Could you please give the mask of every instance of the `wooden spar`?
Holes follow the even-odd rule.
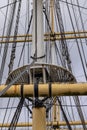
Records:
[[[76,36],[75,37],[74,32],[70,31],[72,32],[65,32],[64,35],[65,35],[64,39],[68,40],[72,39],[70,40],[75,39],[77,39],[75,38],[80,39],[87,38],[87,31],[83,32],[82,31],[80,32],[75,32]],[[32,42],[32,35],[30,34],[27,35],[21,34],[22,35],[17,35],[17,40],[15,41],[19,43],[24,42]],[[51,35],[51,33],[47,33],[45,34],[44,35],[44,41],[47,41],[52,40],[53,42],[54,39]],[[55,38],[55,40],[61,40],[61,34],[58,32],[54,32]],[[3,38],[3,41],[0,41],[0,43],[4,44],[8,42],[4,40],[6,39],[4,38],[8,38],[8,36],[0,36],[0,38]],[[12,43],[15,42],[13,39],[14,36],[9,36],[10,40],[9,39],[8,43]],[[25,41],[25,35],[27,38]],[[85,33],[86,36],[84,36]],[[50,40],[49,38],[50,35]]]
[[[79,83],[69,84],[65,84],[53,83],[55,84],[51,84],[51,94],[53,97],[58,96],[67,96],[82,95],[87,95],[87,83]],[[20,97],[21,95],[21,85],[12,85],[7,92],[3,95],[0,97]],[[39,98],[40,96],[45,97],[49,96],[49,84],[38,84],[38,92]],[[25,97],[33,97],[34,93],[34,85],[32,84],[28,85],[24,85],[23,89],[23,93]],[[1,85],[0,88],[0,92],[7,86],[5,85]]]
[[[58,121],[54,122],[46,122],[46,126],[67,126],[66,122],[62,121]],[[16,127],[32,127],[32,122],[27,123],[29,122],[23,123],[22,121],[21,123],[17,123]],[[73,126],[77,125],[78,127],[78,125],[82,125],[82,122],[80,121],[72,121],[68,123]],[[1,125],[3,124],[0,124],[0,127],[9,127],[10,125],[10,123],[4,123],[6,124]],[[85,125],[87,125],[87,121],[85,121]],[[40,122],[41,124],[41,119]]]

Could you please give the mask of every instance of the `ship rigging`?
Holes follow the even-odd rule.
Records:
[[[0,130],[17,130],[21,129],[32,130],[68,130],[87,130],[87,118],[86,111],[87,105],[86,101],[87,89],[87,28],[86,10],[87,10],[87,0],[7,0],[4,2],[1,0],[0,3],[0,17],[2,18],[0,23],[1,27],[0,36],[0,98]]]

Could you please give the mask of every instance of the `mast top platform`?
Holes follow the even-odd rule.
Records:
[[[24,74],[14,83],[17,84],[28,84],[35,83],[35,81],[38,81],[38,83],[49,83],[49,82],[53,83],[57,82],[62,83],[75,83],[76,81],[75,77],[73,76],[71,72],[64,68],[63,67],[51,64],[43,63],[36,63],[38,62],[34,63],[31,67],[31,65],[26,65],[19,68],[11,72],[8,77],[6,81],[6,84],[8,84],[18,76],[19,73],[19,75],[25,70],[26,70]]]

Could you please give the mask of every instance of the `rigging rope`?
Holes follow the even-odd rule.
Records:
[[[80,7],[79,8],[87,10],[87,8],[83,6],[72,3],[68,2],[69,1],[60,0],[59,1],[64,3],[67,4],[72,5],[76,7]]]
[[[73,114],[73,111],[71,116],[71,112],[70,111],[72,110],[72,107],[71,107],[71,110],[70,110],[70,108],[68,109],[68,107],[65,106],[63,106],[63,104],[67,104],[67,97],[60,97],[60,100],[64,110],[64,109],[65,113],[67,115],[67,117],[70,122],[72,122],[75,121],[75,119]],[[76,126],[73,126],[75,130],[76,129]],[[62,104],[63,101],[63,104]],[[70,98],[70,97],[69,97]],[[72,116],[73,116],[73,117]],[[72,118],[73,118],[73,119]],[[74,120],[73,119],[74,119]]]
[[[64,61],[63,61],[63,56],[60,54],[61,53],[61,42],[59,41],[59,48],[60,48],[60,50],[58,49],[58,46],[56,50],[57,50],[58,54],[57,55],[61,55],[59,57],[61,62],[60,65],[62,64],[62,67],[64,63],[63,63]],[[59,30],[57,21],[58,21],[56,15],[55,15],[56,29],[58,33]],[[55,41],[55,42],[57,42]],[[57,46],[57,45],[56,45]]]
[[[49,42],[51,41],[46,41],[45,48],[46,52],[45,50],[46,56],[46,63],[50,63],[50,55],[52,54],[49,54],[50,46]],[[45,32],[50,32],[50,30],[48,26],[47,20],[45,18]],[[48,1],[46,1],[45,4],[46,11],[47,17],[49,15],[48,8]]]
[[[15,112],[13,117],[9,128],[7,129],[10,130],[15,130],[16,128],[17,123],[20,116],[23,105],[25,99],[22,97],[20,100],[20,101]]]
[[[7,90],[14,84],[15,84],[16,81],[21,77],[22,77],[23,73],[24,75],[27,70],[28,69],[35,63],[34,62],[34,61],[30,64],[29,68],[28,67],[24,68],[26,69],[21,72],[17,74],[19,75],[15,78],[13,78],[15,79],[11,81],[7,86],[8,87],[6,87],[0,92],[0,96],[1,96],[6,93]]]
[[[82,16],[81,11],[79,7],[79,2],[80,1],[76,0],[77,2],[78,7],[78,11],[79,13],[82,26],[83,31],[83,33],[84,31],[85,33],[85,29]],[[86,43],[87,46],[87,39],[85,38]],[[86,35],[84,32],[84,34],[84,35],[86,38]]]
[[[5,120],[8,109],[10,103],[10,99],[9,97],[8,101],[5,113],[2,124],[1,130],[3,129],[3,127]]]
[[[3,29],[2,36],[4,36],[6,24],[8,11],[8,6],[7,6],[5,18],[4,25]],[[4,117],[2,123],[2,127],[3,125],[4,124],[7,112],[10,101],[10,97],[8,100],[7,107],[7,109],[6,109]],[[1,43],[0,49],[0,53],[1,55],[2,45]],[[9,0],[8,1],[7,3],[9,4]],[[3,41],[3,38],[0,40]],[[2,130],[3,126],[1,129]]]
[[[46,44],[46,61],[50,63],[52,61],[52,58],[51,58],[51,44]],[[49,23],[48,15],[47,14],[48,14],[48,10],[45,7],[43,7],[43,13],[44,13],[46,20],[47,32],[51,31],[52,32],[52,30]],[[50,38],[50,36],[49,37]],[[48,26],[47,25],[48,25]],[[49,56],[48,55],[49,55]],[[47,56],[48,56],[48,57]],[[48,60],[48,61],[47,60]]]
[[[18,27],[19,23],[20,16],[21,6],[22,0],[19,0],[19,4],[17,13],[17,17],[16,22],[14,34],[14,39],[13,40],[15,41],[12,45],[12,49],[11,54],[9,66],[9,74],[13,69],[14,62],[16,49],[17,44],[16,40],[17,40]]]
[[[65,61],[64,66],[66,68],[65,64],[66,65],[65,59],[67,62],[68,68],[71,72],[71,63],[70,56],[68,50],[67,44],[66,40],[63,39],[65,38],[64,31],[65,33],[64,29],[62,17],[61,11],[60,7],[59,0],[56,0],[56,4],[55,2],[56,8],[56,12],[58,20],[60,30],[61,36],[61,42],[62,54],[64,58],[64,63]]]
[[[62,65],[64,66],[63,63],[60,53],[55,41],[55,37],[53,35],[55,46],[56,51],[58,54]],[[43,7],[44,11],[43,11],[45,15],[49,28],[52,34],[52,29],[51,29],[48,17],[46,13],[46,9],[47,8]],[[49,59],[51,58],[51,54],[50,54]],[[49,47],[51,48],[51,46]],[[51,53],[51,51],[49,52]],[[50,49],[50,50],[51,50],[52,49]]]
[[[80,49],[79,44],[77,38],[76,40],[77,46],[80,57],[83,69],[86,80],[87,80],[87,75],[85,69],[84,63],[83,60]],[[74,32],[74,35],[76,38],[75,29],[71,15],[68,3],[67,6],[67,7],[69,14],[70,18],[72,27]],[[67,3],[67,0],[66,1]]]
[[[85,31],[85,29],[82,16],[80,8],[78,7],[80,17],[82,25],[83,32],[86,32]],[[85,55],[83,48],[83,45],[81,44],[82,49],[84,58],[84,60],[87,68],[87,63]],[[85,37],[86,46],[87,44],[87,40]],[[77,0],[77,3],[79,7],[79,1]],[[84,36],[86,37],[86,34],[84,33]],[[81,39],[80,38],[80,40],[81,40]]]
[[[33,16],[33,12],[31,15],[31,16],[28,26],[27,32],[25,37],[25,41],[26,41],[27,37],[28,32],[29,33],[32,20]],[[25,48],[25,43],[26,42],[24,42],[20,56],[18,64],[18,68],[20,64],[20,62],[23,54],[24,46]]]
[[[26,14],[26,19],[27,25],[26,23],[27,27],[26,25],[27,28],[29,22],[30,16],[29,10],[30,8],[30,3],[29,5],[30,1],[28,0],[27,0],[26,7],[27,5],[26,9],[26,12],[27,16]],[[28,55],[27,53],[28,57],[28,65],[30,61],[30,57],[31,51],[29,50],[31,50],[30,46],[31,46],[29,43],[28,41]],[[28,39],[29,41],[29,38]]]
[[[6,122],[8,123],[10,118],[11,118],[11,114],[13,106],[14,106],[15,99],[14,97],[11,107],[6,108],[9,109],[10,108],[9,114]],[[8,99],[11,101],[13,100],[10,100],[11,98]],[[14,107],[15,110],[17,107]],[[5,130],[7,130],[6,127]]]
[[[14,84],[15,84],[16,81],[26,72],[27,68],[26,66],[26,69],[20,73],[18,75],[15,79],[14,77],[14,80],[11,81],[7,86],[8,87],[6,87],[0,92],[0,96],[1,96],[6,93],[7,90]]]
[[[83,129],[86,130],[86,127],[84,121],[84,117],[82,111],[82,109],[80,107],[79,110],[77,106],[77,110],[81,120],[82,121]],[[80,56],[83,68],[86,79],[87,78],[84,65],[83,61],[80,50],[77,38],[76,41],[78,49]],[[75,32],[74,24],[73,23],[70,11],[68,4],[67,3],[67,8],[69,13],[70,18],[73,30]],[[73,97],[75,102],[76,105],[76,103],[80,105],[80,102],[78,97],[77,96]],[[75,36],[77,35],[75,34],[74,34]],[[65,1],[67,2],[67,0]]]
[[[78,96],[74,96],[76,97],[72,97],[74,98],[74,102],[75,102],[78,113],[82,123],[83,127],[84,130],[87,130],[87,128],[85,124],[85,121],[82,110],[80,106],[80,102]],[[79,107],[78,108],[78,106],[79,106]]]
[[[27,109],[30,113],[31,115],[32,113],[32,111],[31,110],[25,100],[24,103],[24,104]]]
[[[9,41],[9,36],[10,36],[13,23],[14,17],[15,16],[14,13],[15,15],[16,3],[12,5],[12,9],[10,15],[9,22],[7,30],[7,34],[6,43],[4,47],[3,55],[2,60],[0,71],[0,84],[1,84],[4,70],[5,66],[6,59],[8,50],[9,43],[8,45]],[[12,0],[15,2],[17,0]]]
[[[14,4],[20,1],[15,1],[11,3],[8,3],[7,5],[0,7],[0,10],[4,8]]]
[[[70,125],[67,117],[62,106],[61,102],[57,96],[57,99],[60,106],[62,112],[67,125],[69,130],[72,130],[72,127]]]
[[[2,34],[2,38],[1,41],[3,41],[3,37],[5,32],[6,23],[8,11],[8,6],[7,6],[5,18],[3,30]],[[0,53],[1,55],[2,45],[1,43],[0,49]],[[9,0],[8,1],[7,3],[9,4]]]
[[[77,28],[77,29],[79,33],[79,28],[77,20],[76,13],[72,4],[72,9],[74,16]],[[84,60],[87,68],[87,63],[85,54],[82,41],[83,40],[79,39],[81,44],[82,52],[83,52]],[[71,4],[73,1],[71,0]],[[78,34],[79,36],[81,35],[79,34]],[[85,31],[84,28],[83,30]],[[85,35],[85,34],[84,33],[84,35]],[[86,39],[85,38],[85,40],[86,40]]]

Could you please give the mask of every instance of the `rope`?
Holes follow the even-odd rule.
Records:
[[[9,126],[8,130],[15,130],[16,128],[17,123],[20,116],[23,105],[24,101],[24,98],[21,98],[16,110],[12,119],[11,123],[10,124],[10,128]]]
[[[79,43],[78,45],[78,40],[76,38],[76,41],[79,53],[82,64],[84,72],[86,78],[87,80],[87,77],[85,69],[84,64],[80,50]],[[84,130],[86,129],[86,127],[84,123],[84,118],[81,108],[78,109],[77,107],[78,112],[83,125]],[[67,7],[69,14],[72,26],[72,27],[75,33],[75,30],[72,19],[70,11],[68,4],[67,5]],[[74,97],[75,99],[75,103],[76,105],[76,101],[80,106],[78,97]],[[75,36],[77,35],[75,34],[74,34]],[[65,1],[67,2],[67,0]]]
[[[31,17],[28,25],[28,29],[25,37],[25,41],[26,41],[27,37],[27,35],[29,32],[32,20],[33,16],[33,14],[31,14]],[[24,46],[25,48],[25,43],[26,42],[24,42],[20,56],[18,64],[18,68],[20,64],[20,62],[23,54]]]
[[[6,92],[18,79],[26,72],[27,68],[19,74],[18,75],[15,79],[14,77],[14,81],[13,79],[12,82],[7,85],[7,87],[0,92],[0,96],[1,96],[6,93]]]
[[[32,114],[32,110],[28,107],[30,106],[25,102],[27,101],[24,101],[24,105],[28,110],[30,113],[31,114]]]
[[[86,80],[87,80],[87,75],[85,69],[84,63],[81,53],[80,49],[77,38],[76,40],[77,46],[80,57],[83,69]],[[75,30],[72,18],[68,4],[67,3],[67,7],[69,14],[70,18],[72,27],[74,32],[74,34],[76,37]],[[68,0],[66,0],[66,1],[67,1]]]
[[[84,60],[86,66],[87,68],[87,63],[85,54],[82,41],[83,40],[79,39],[81,44],[82,52],[83,52]],[[72,9],[74,16],[77,28],[77,29],[79,33],[79,28],[77,20],[77,17],[73,6],[72,4]],[[85,31],[84,28],[83,26],[83,31]],[[84,40],[87,42],[87,39]],[[72,0],[71,0],[71,4],[72,2]],[[79,34],[78,34],[79,36],[81,35]],[[82,18],[81,17],[81,19],[82,19]],[[85,36],[85,33],[84,34]]]
[[[80,106],[80,102],[78,96],[74,96],[76,97],[72,97],[74,98],[74,102],[75,102],[78,113],[81,120],[82,124],[84,130],[87,130],[85,123],[85,121],[82,110]],[[79,107],[78,108],[78,106],[79,106]]]
[[[61,102],[57,96],[57,99],[60,106],[62,112],[67,125],[69,130],[73,130],[72,129],[70,125],[67,117],[62,106]]]
[[[68,68],[71,72],[71,63],[70,56],[68,50],[67,44],[66,40],[64,40],[65,37],[64,32],[65,32],[63,24],[62,16],[59,2],[60,1],[56,0],[56,4],[55,2],[56,8],[56,12],[59,25],[61,36],[61,40],[62,54],[64,58],[65,56],[64,61],[65,62],[64,65],[65,63],[64,67],[66,68],[65,64],[66,65],[65,59],[67,62]]]
[[[47,22],[48,25],[51,32],[52,34],[52,29],[51,29],[48,17],[46,13],[46,10],[44,6],[43,8],[44,10],[43,11],[45,15]],[[55,49],[59,56],[61,62],[64,67],[63,63],[60,53],[55,41],[54,40],[55,45]],[[50,52],[49,59],[53,60],[51,58],[51,50]],[[53,37],[54,39],[56,38],[54,37]],[[50,47],[51,49],[51,46]],[[47,49],[48,51],[48,48]],[[58,59],[58,56],[57,57]]]
[[[3,55],[2,60],[0,71],[0,85],[2,81],[2,78],[5,66],[6,60],[8,49],[9,43],[8,45],[9,40],[9,36],[10,36],[13,23],[14,17],[15,16],[14,13],[15,15],[16,3],[12,5],[12,8],[11,13],[9,18],[9,22],[7,30],[7,35],[6,42],[7,42],[4,47]],[[15,2],[16,0],[13,1]]]
[[[22,0],[20,0],[19,3],[17,14],[16,25],[15,25],[14,38],[13,40],[15,41],[12,45],[12,49],[11,54],[9,66],[9,73],[12,71],[14,63],[15,55],[17,43],[16,44],[18,30],[19,20],[20,16],[21,6]]]
[[[8,11],[8,6],[7,6],[5,18],[3,30],[2,34],[2,38],[1,41],[3,41],[3,37],[5,32],[6,23]],[[1,43],[0,49],[0,53],[1,55],[2,45]],[[9,4],[9,0],[8,0],[8,4]]]

